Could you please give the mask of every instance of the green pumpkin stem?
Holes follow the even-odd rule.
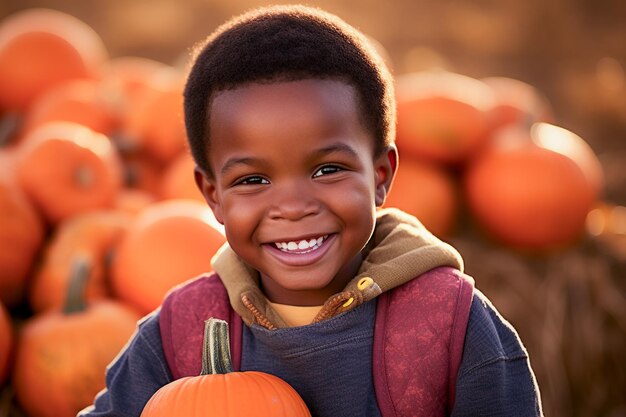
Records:
[[[230,351],[228,323],[223,320],[212,318],[205,321],[202,360],[202,366],[201,375],[224,374],[233,372]]]
[[[92,262],[90,257],[84,254],[80,254],[75,256],[72,262],[68,288],[63,313],[66,314],[71,314],[81,312],[86,309],[85,295],[85,291],[92,267]]]

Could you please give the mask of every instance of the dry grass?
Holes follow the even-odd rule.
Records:
[[[540,388],[546,416],[626,416],[626,262],[620,261],[597,241],[590,239],[564,252],[541,258],[522,255],[482,242],[475,238],[458,238],[454,243],[465,257],[467,273],[475,277],[477,285],[493,302],[499,310],[515,327],[528,350]]]

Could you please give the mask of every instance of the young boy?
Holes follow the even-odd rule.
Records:
[[[395,112],[392,77],[364,36],[338,18],[318,10],[296,6],[257,9],[226,23],[211,36],[198,52],[185,89],[185,117],[190,146],[197,165],[195,180],[225,231],[228,243],[213,259],[214,275],[198,278],[170,292],[162,308],[142,322],[134,338],[107,371],[107,388],[81,416],[138,416],[155,390],[181,376],[199,374],[202,322],[217,310],[228,311],[232,327],[244,322],[235,337],[239,345],[232,355],[238,369],[267,371],[284,379],[298,391],[314,416],[541,416],[540,398],[528,357],[516,333],[462,272],[462,258],[452,247],[436,239],[415,219],[397,210],[379,210],[390,187],[398,163],[394,139]]]

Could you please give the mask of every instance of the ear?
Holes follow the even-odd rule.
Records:
[[[390,145],[374,161],[375,177],[375,201],[377,207],[381,207],[384,203],[391,186],[398,164],[398,153],[395,145]]]
[[[218,197],[217,189],[215,184],[215,180],[204,172],[201,168],[197,167],[194,170],[194,178],[197,186],[212,210],[216,219],[220,224],[224,224],[223,220],[221,203]]]

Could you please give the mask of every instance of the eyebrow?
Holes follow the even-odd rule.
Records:
[[[322,148],[315,150],[312,154],[316,156],[319,155],[321,156],[333,153],[343,153],[347,154],[352,157],[358,157],[357,152],[350,146],[344,143],[335,143],[337,144],[332,144]]]
[[[234,167],[238,165],[244,165],[251,166],[258,162],[263,160],[258,158],[248,157],[242,157],[238,158],[236,157],[228,160],[222,167],[220,171],[223,176],[226,173]]]

